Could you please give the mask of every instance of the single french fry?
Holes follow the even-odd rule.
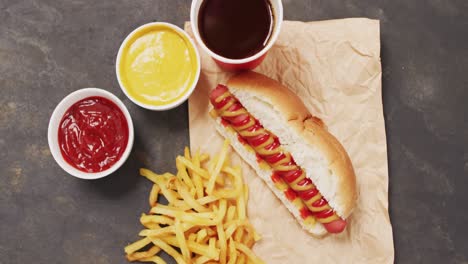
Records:
[[[194,188],[194,185],[192,181],[188,175],[187,171],[187,167],[181,162],[179,158],[177,158],[176,161],[176,167],[178,171],[177,175],[183,180],[185,184],[187,184],[189,188]]]
[[[226,238],[228,239],[235,233],[238,228],[244,224],[244,221],[242,220],[237,220],[233,221],[226,223],[227,228],[226,228],[225,232],[226,234]],[[241,235],[237,235],[239,236],[238,240],[240,240]]]
[[[229,239],[234,233],[234,232],[238,230],[238,228],[242,227],[254,241],[257,241],[261,239],[260,235],[256,232],[252,225],[246,220],[232,220],[234,221],[227,222],[226,225],[227,227],[225,231],[226,233],[226,238]],[[243,235],[237,235],[236,233],[236,239],[234,239],[238,242],[242,241],[242,239]]]
[[[178,264],[188,264],[183,258],[179,252],[178,252],[164,241],[158,238],[151,238],[151,242],[163,250],[168,254],[174,258]]]
[[[164,207],[158,204],[158,205],[152,208],[151,211],[152,213],[166,215],[176,218],[178,218],[182,221],[193,224],[203,226],[210,226],[215,225],[221,221],[216,218],[217,219],[211,219],[206,215],[202,213],[188,213],[181,211],[175,210],[168,207]]]
[[[167,183],[169,179],[166,178],[161,176],[153,176],[152,172],[148,170],[144,169],[140,169],[140,173],[142,171],[146,174],[151,176],[152,178],[151,180],[156,183],[159,187],[161,192],[169,202],[170,203],[174,203],[178,198],[178,194],[175,192],[167,188]]]
[[[223,199],[219,201],[219,206],[220,204],[219,210],[218,210],[216,218],[214,219],[216,223],[221,223],[226,213],[227,207],[227,201],[224,199]]]
[[[143,224],[143,226],[144,226],[148,229],[154,230],[157,229],[161,228],[159,224],[151,222],[148,223]]]
[[[228,240],[233,235],[236,230],[237,230],[238,226],[237,224],[231,224],[230,226],[229,224],[225,231],[226,237]]]
[[[213,192],[214,187],[216,180],[217,179],[225,160],[229,146],[229,140],[225,140],[221,151],[219,155],[218,154],[218,159],[214,168],[211,172],[210,178],[207,185],[206,192],[211,195]]]
[[[245,264],[246,262],[246,255],[241,252],[239,252],[237,260],[237,264]]]
[[[241,175],[242,172],[240,167],[236,166],[237,167],[223,166],[221,170],[221,171],[233,176],[240,175]],[[240,177],[240,180],[243,185],[243,179],[244,178]]]
[[[200,205],[205,205],[211,203],[220,199],[220,198],[212,196],[206,196],[196,200]],[[191,207],[183,200],[178,200],[171,204],[171,205],[176,207],[180,210],[182,211],[186,211],[193,207]]]
[[[218,224],[217,227],[217,231],[219,240],[218,241],[220,249],[220,263],[222,264],[226,264],[227,248],[227,243],[223,225],[222,224]]]
[[[160,177],[159,176],[159,175],[153,172],[148,169],[142,168],[140,168],[139,173],[140,171],[140,175],[145,177],[151,181],[155,183],[156,183],[156,178]]]
[[[253,237],[250,237],[250,236],[246,238],[243,243],[249,248],[251,249],[255,243],[255,239],[254,241]]]
[[[177,159],[178,160],[188,168],[192,170],[197,173],[204,178],[209,178],[209,176],[208,171],[207,171],[199,166],[195,166],[192,161],[189,160],[184,157],[178,156]]]
[[[183,228],[181,222],[179,221],[181,220],[176,218],[174,228],[175,226],[175,230],[176,238],[179,244],[179,247],[181,251],[183,257],[186,262],[190,262],[191,256],[191,254],[188,248],[185,237]]]
[[[212,238],[209,238],[208,246],[210,250],[211,251],[215,251],[217,250],[216,245],[217,240],[216,239],[215,237],[210,237]],[[218,251],[218,258],[215,260],[219,260],[220,255],[220,251]]]
[[[199,242],[198,243],[205,245],[209,242],[210,237],[208,236],[204,238]]]
[[[184,157],[189,160],[192,160],[189,148],[186,146],[184,149]]]
[[[161,257],[157,256],[151,256],[153,257],[143,258],[138,261],[143,262],[152,262],[158,264],[166,264],[168,263],[164,261]]]
[[[177,200],[172,203],[169,203],[168,205],[173,207],[180,211],[186,211],[191,210],[191,206],[190,206],[183,200]]]
[[[160,187],[156,184],[153,184],[152,188],[150,192],[149,199],[149,205],[152,207],[156,205],[158,199],[158,195],[160,191]]]
[[[195,212],[193,211],[190,213],[199,217],[210,219],[213,219],[217,217],[217,216],[216,212],[211,211],[207,212]]]
[[[197,202],[202,205],[203,205],[214,202],[215,201],[219,200],[219,198],[214,196],[207,196],[197,199]]]
[[[205,169],[195,166],[192,162],[186,159],[184,158],[186,157],[180,157],[179,155],[178,159],[188,168],[193,170],[194,171],[204,179],[209,180],[210,178],[209,172]],[[215,180],[217,184],[222,186],[224,185],[224,181],[222,178],[218,178]]]
[[[154,183],[156,183],[156,179],[160,177],[166,179],[171,177],[175,177],[176,176],[170,173],[158,174],[157,174],[148,169],[142,168],[141,167],[139,171],[141,176],[143,176],[148,179]]]
[[[147,217],[151,215],[147,215],[143,213],[142,214],[140,218],[140,223],[144,226],[149,229],[156,229],[160,228],[160,224],[154,221],[149,220]]]
[[[139,235],[142,236],[146,236],[157,237],[166,236],[169,234],[175,234],[176,230],[176,229],[175,225],[172,225],[164,227],[157,229],[145,229],[141,231],[140,231]],[[193,227],[193,224],[185,223],[184,222],[181,226],[181,227],[183,231],[184,232],[188,230]]]
[[[232,205],[231,204],[228,208],[226,216],[226,222],[232,221],[234,219],[236,211],[236,206]]]
[[[196,173],[195,171],[191,170],[190,171],[192,176],[196,191],[196,198],[201,199],[204,195],[203,183],[201,177],[201,176]],[[193,158],[193,162],[196,167],[200,167],[200,156],[199,151],[197,151]]]
[[[210,156],[207,154],[202,154],[200,157],[200,163],[206,162],[206,161],[210,159]]]
[[[242,242],[242,238],[244,233],[244,229],[242,228],[237,228],[236,232],[235,230],[234,240],[237,242]]]
[[[186,187],[184,187],[181,183],[177,182],[175,183],[179,194],[180,194],[186,203],[194,209],[199,212],[208,212],[209,210],[202,205],[200,204],[191,196]]]
[[[208,167],[207,169],[209,173],[210,177],[209,179],[208,177],[208,181],[210,179],[213,173],[213,172],[218,160],[219,160],[219,154],[217,154],[212,158],[214,159],[209,160]],[[222,178],[220,177],[219,177],[220,179]]]
[[[228,253],[229,259],[227,264],[235,264],[237,260],[237,251],[234,243],[235,243],[233,239],[231,238],[230,237],[228,245],[229,249]]]
[[[177,176],[171,173],[167,172],[165,174],[164,172],[161,176],[167,179],[176,177]]]
[[[186,215],[192,215],[197,217],[206,218],[214,218],[218,217],[219,213],[217,212],[212,211],[204,212],[196,212],[189,210],[185,210],[184,208],[176,207],[170,205],[166,205],[158,204],[155,207],[151,208],[150,212],[157,214],[165,215],[171,217],[180,217]]]
[[[198,243],[200,243],[204,238],[208,236],[207,231],[204,227],[203,229],[199,230],[196,235],[196,240],[194,240]]]
[[[261,235],[252,227],[254,240],[256,242],[262,239]]]
[[[125,247],[124,250],[126,254],[131,254],[135,252],[144,247],[150,243],[151,243],[151,240],[148,238],[144,238],[142,239],[137,241]]]
[[[188,236],[188,240],[194,242],[196,241],[197,237],[197,233],[190,233]]]
[[[196,258],[195,257],[194,263],[197,264],[201,264],[208,263],[210,260],[210,258],[203,255],[200,256]]]
[[[244,226],[245,228],[245,229],[249,235],[249,240],[253,241],[252,245],[249,247],[251,248],[255,242],[259,241],[261,238],[261,237],[256,231],[250,223],[246,223],[248,224]]]
[[[208,236],[209,236],[211,237],[216,235],[216,227],[209,227],[211,228],[206,228]]]
[[[192,234],[193,234],[195,239],[192,241],[195,241],[197,233],[197,232],[203,228],[202,226],[193,225],[191,228],[185,231],[185,236],[188,237]],[[187,223],[182,222],[182,224],[186,224]]]
[[[165,182],[165,186],[168,190],[173,191],[174,191],[174,195],[178,197],[176,198],[180,198],[180,194],[179,196],[177,192],[176,193],[176,188],[174,182],[181,177],[177,174],[176,176],[167,178],[164,178]]]
[[[126,256],[128,261],[135,261],[151,257],[158,253],[160,250],[160,248],[156,246],[152,246],[149,250],[140,252],[135,252]]]
[[[195,196],[196,198],[196,192],[197,192],[196,188],[191,188],[189,192],[191,196],[195,198],[196,200]]]
[[[254,254],[252,250],[243,244],[238,242],[234,242],[237,249],[246,255],[252,262],[256,264],[260,264],[264,263],[263,261]]]
[[[175,185],[171,183],[171,184],[166,186],[167,189],[166,189],[169,194],[171,197],[171,201],[168,200],[170,204],[171,203],[177,203],[177,201],[179,201],[184,202],[182,198],[178,192],[176,190]],[[170,179],[174,179],[176,178],[172,178]]]
[[[254,238],[253,237],[253,233],[245,227],[246,232],[243,234],[245,234],[242,239],[242,243],[248,247],[248,248],[252,248],[252,247],[255,242]]]
[[[218,260],[219,258],[219,252],[220,250],[214,247],[207,246],[206,244],[199,243],[191,241],[187,241],[187,245],[190,251],[200,255],[204,255],[208,257],[209,259]],[[180,245],[176,237],[174,236],[169,236],[167,237],[162,237],[161,239],[168,244],[176,247],[180,247]]]
[[[140,218],[140,222],[144,225],[147,223],[154,223],[166,225],[172,225],[174,224],[174,220],[166,216],[162,215],[150,215],[142,214],[142,215]]]
[[[243,195],[239,195],[236,199],[236,205],[238,218],[241,220],[245,220],[247,218],[246,213],[246,207],[245,196]]]

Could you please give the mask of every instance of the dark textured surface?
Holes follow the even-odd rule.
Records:
[[[0,263],[124,263],[122,248],[135,238],[139,229],[138,214],[148,209],[146,201],[150,185],[138,176],[137,169],[144,165],[159,171],[174,170],[173,159],[188,143],[187,104],[169,112],[150,112],[137,107],[128,100],[119,89],[114,72],[114,60],[121,41],[133,28],[150,21],[168,21],[181,26],[189,17],[190,1],[158,0],[135,1],[48,0],[36,1],[0,0]],[[390,174],[390,212],[393,225],[397,263],[468,263],[468,211],[465,206],[468,201],[468,108],[465,104],[468,98],[468,44],[468,1],[464,0],[354,0],[301,0],[284,0],[285,19],[307,21],[362,16],[381,20],[384,103],[388,141]],[[124,101],[134,118],[136,139],[130,159],[117,173],[105,179],[94,181],[82,181],[66,175],[53,160],[48,149],[46,137],[48,120],[56,104],[69,93],[82,87],[101,87],[113,92]]]

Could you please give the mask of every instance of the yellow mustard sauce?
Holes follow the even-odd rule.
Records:
[[[156,106],[168,105],[178,100],[188,92],[194,83],[196,78],[199,65],[198,60],[194,48],[188,39],[173,29],[163,25],[154,25],[154,26],[142,29],[131,36],[124,45],[119,62],[118,73],[121,82],[128,95],[138,102],[149,105]]]

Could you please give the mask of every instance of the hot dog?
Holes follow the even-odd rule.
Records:
[[[312,116],[298,97],[287,88],[267,77],[253,72],[245,72],[233,77],[228,81],[227,86],[219,85],[210,93],[210,101],[213,107],[210,113],[217,122],[217,128],[223,136],[231,139],[231,143],[236,151],[249,163],[296,218],[302,227],[314,235],[320,236],[329,233],[341,233],[347,226],[346,219],[354,208],[356,199],[356,183],[354,171],[347,153],[335,137],[328,133],[320,119]]]

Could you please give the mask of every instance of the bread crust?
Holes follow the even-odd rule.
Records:
[[[277,110],[281,112],[288,121],[298,120],[303,121],[312,116],[301,100],[290,90],[278,82],[261,74],[249,71],[234,76],[229,79],[226,86],[231,90],[244,90],[264,97],[270,101],[272,105],[276,106]]]
[[[340,209],[336,212],[343,218],[347,218],[351,213],[355,206],[357,198],[356,182],[356,178],[351,161],[346,151],[339,141],[329,132],[320,120],[312,115],[298,96],[285,86],[276,81],[261,74],[253,72],[244,72],[232,77],[227,84],[228,88],[235,94],[239,91],[248,92],[269,102],[276,111],[281,114],[291,127],[304,139],[304,143],[311,145],[322,153],[327,159],[329,168],[332,172],[332,176],[337,177],[337,194],[333,203],[339,205]]]

